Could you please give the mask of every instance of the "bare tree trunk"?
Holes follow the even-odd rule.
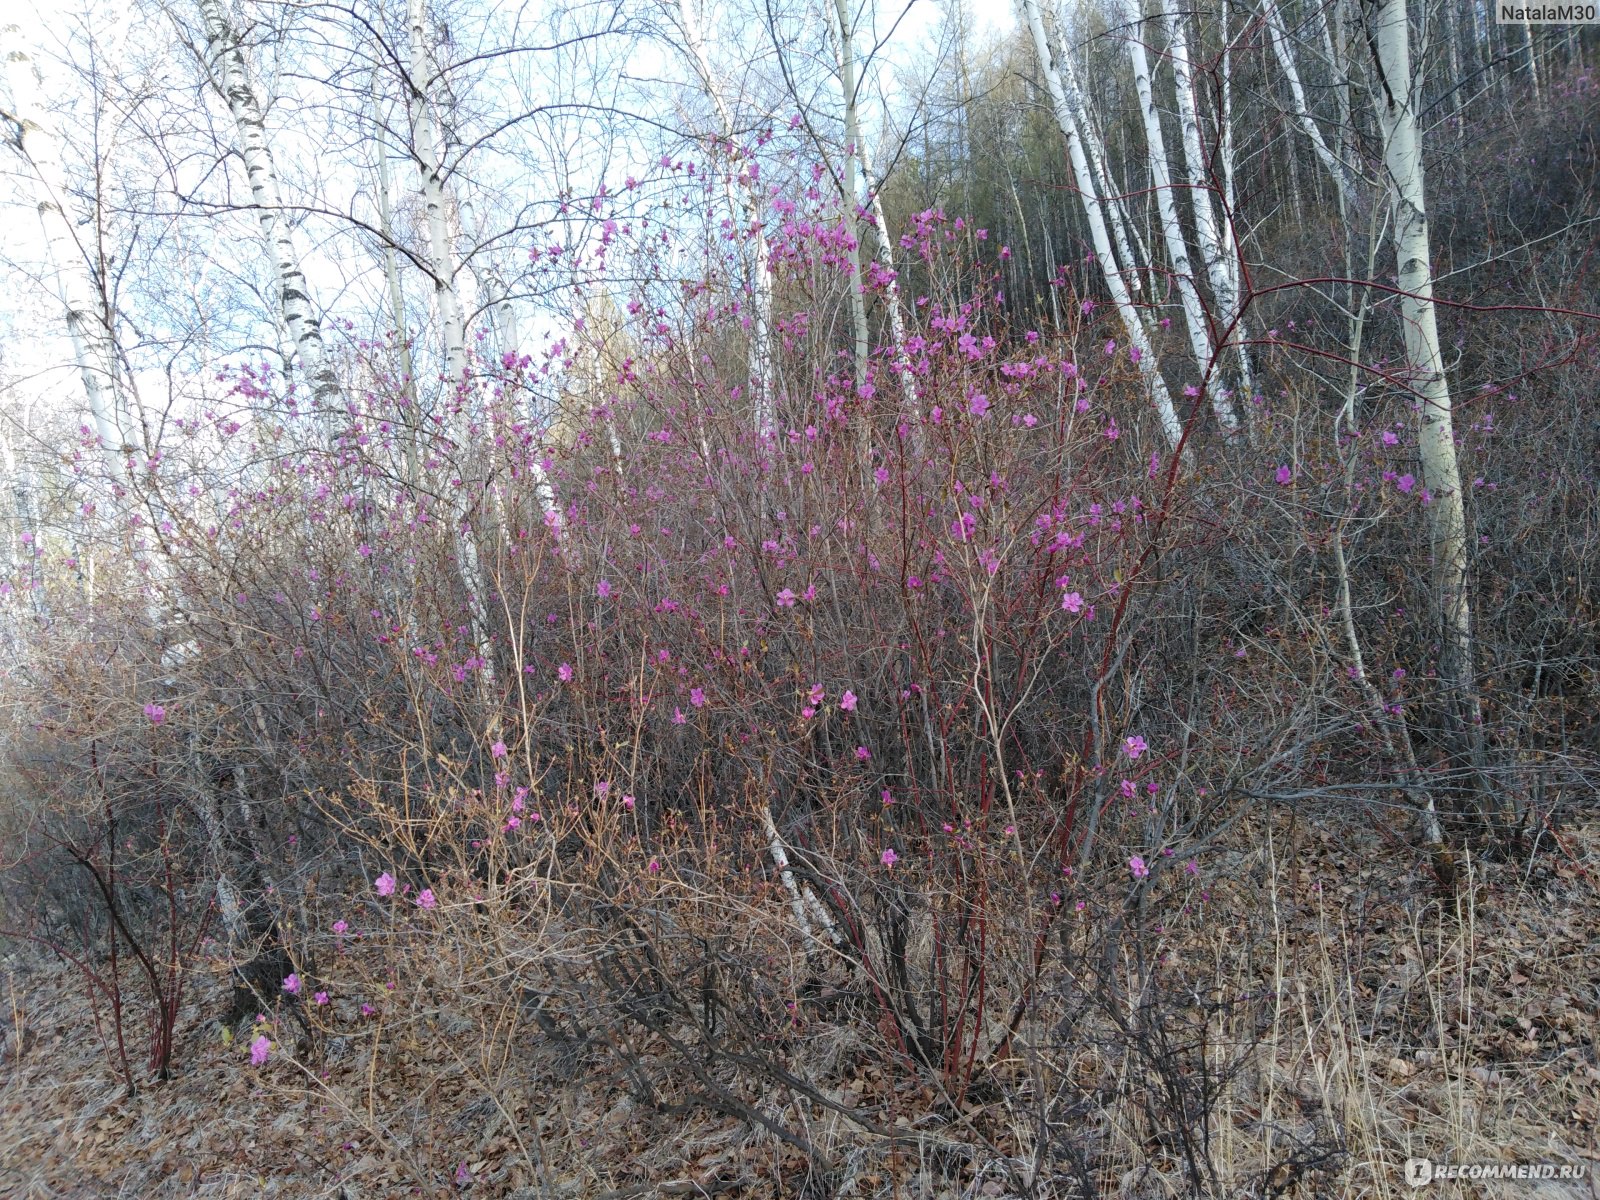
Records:
[[[40,220],[58,299],[62,306],[97,440],[114,479],[124,474],[124,456],[137,451],[130,413],[121,398],[114,341],[103,290],[95,282],[88,265],[99,257],[78,238],[77,227],[64,208],[67,192],[57,139],[42,106],[40,77],[15,24],[0,30],[0,53],[4,54],[12,97],[16,144],[32,178],[34,206]]]
[[[1235,395],[1243,394],[1246,422],[1254,410],[1249,401],[1254,389],[1253,366],[1247,344],[1247,333],[1241,310],[1241,272],[1231,233],[1232,203],[1225,207],[1224,219],[1219,221],[1215,203],[1215,188],[1207,170],[1185,19],[1174,0],[1161,0],[1168,34],[1168,52],[1173,64],[1181,138],[1182,160],[1188,179],[1198,245],[1222,324],[1232,329],[1236,355],[1236,371],[1232,389]],[[1222,84],[1224,109],[1219,124],[1229,121],[1231,76],[1225,47]],[[1232,130],[1225,130],[1222,142],[1223,169],[1231,179]]]
[[[858,139],[853,152],[862,172],[862,183],[868,194],[867,203],[859,206],[870,215],[877,242],[877,261],[887,281],[885,288],[891,336],[892,363],[901,394],[901,412],[917,427],[920,411],[914,380],[904,346],[907,337],[891,239],[880,193],[880,181],[874,181],[870,155],[864,143]],[[841,78],[844,74],[844,49],[836,37],[833,47]]]
[[[1175,410],[1142,319],[1134,304],[1122,271],[1113,254],[1105,213],[1085,149],[1083,133],[1058,64],[1060,60],[1049,42],[1038,0],[1022,0],[1024,17],[1028,21],[1040,67],[1050,94],[1054,115],[1067,144],[1068,151],[1097,257],[1109,290],[1150,392],[1157,416],[1169,445],[1175,448],[1183,444],[1183,424]]]
[[[854,342],[853,353],[855,382],[858,396],[865,385],[869,340],[861,257],[858,188],[857,177],[858,151],[861,141],[859,125],[856,63],[847,0],[834,0],[831,19],[837,22],[834,32],[838,39],[839,53],[838,75],[843,103],[846,142],[841,185],[846,237],[845,242],[850,269],[850,298]]]
[[[446,399],[464,480],[471,448],[471,396],[463,312],[456,288],[456,268],[450,235],[439,138],[433,117],[430,94],[434,70],[424,0],[408,0],[410,43],[408,82],[414,153],[418,165],[429,246],[431,271],[446,363]],[[481,700],[492,714],[495,704],[496,666],[484,593],[486,585],[473,520],[475,509],[470,488],[462,487],[468,493],[461,513],[455,518],[460,576],[466,593],[470,628],[479,664],[477,675]]]
[[[1411,61],[1407,0],[1363,0],[1366,33],[1373,52],[1375,77],[1371,90],[1383,142],[1383,157],[1390,200],[1408,384],[1415,399],[1423,480],[1429,497],[1423,513],[1430,533],[1432,581],[1440,628],[1439,677],[1456,754],[1476,776],[1484,764],[1481,719],[1475,684],[1466,521],[1453,427],[1452,404],[1439,343],[1431,270],[1431,248],[1425,200],[1424,166],[1417,108],[1419,90]],[[1482,804],[1507,826],[1512,815],[1504,804],[1483,797]]]
[[[1323,163],[1335,186],[1348,205],[1355,206],[1354,186],[1347,166],[1330,149],[1314,116],[1310,111],[1295,56],[1275,0],[1260,0],[1273,51],[1289,83],[1294,116],[1310,141],[1319,160]]]
[[[747,365],[753,397],[752,407],[759,439],[764,443],[776,433],[776,383],[772,357],[771,332],[773,288],[769,252],[757,190],[758,182],[748,169],[742,174],[743,197],[737,196],[731,170],[722,174],[732,219],[744,219],[738,231],[741,247],[748,244],[751,250],[751,327],[747,353]],[[691,0],[678,0],[678,12],[686,44],[703,89],[716,110],[724,139],[732,151],[742,158],[733,113],[711,68],[698,15]]]
[[[1160,115],[1154,97],[1147,53],[1143,42],[1142,15],[1131,4],[1121,11],[1131,24],[1125,40],[1133,72],[1137,98],[1145,128],[1147,155],[1162,234],[1174,277],[1196,366],[1226,441],[1236,441],[1242,429],[1213,364],[1220,354],[1215,346],[1189,256],[1189,249],[1179,218]]]
[[[327,415],[338,408],[340,389],[325,349],[318,319],[311,300],[281,196],[278,178],[248,58],[221,0],[197,0],[206,35],[207,67],[232,116],[252,196],[278,281],[278,311],[299,356],[302,371],[309,382],[317,411]]]

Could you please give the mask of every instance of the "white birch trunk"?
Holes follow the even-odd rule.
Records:
[[[32,200],[41,225],[57,299],[61,303],[97,441],[115,478],[123,473],[124,456],[137,452],[133,423],[119,392],[115,348],[103,295],[94,281],[87,263],[96,255],[78,239],[77,228],[64,207],[67,192],[57,136],[44,110],[37,68],[27,51],[18,26],[10,24],[0,31],[0,53],[4,54],[21,152],[31,170]]]
[[[421,416],[394,233],[392,213],[393,184],[389,164],[387,143],[374,94],[373,119],[380,235],[386,283],[401,373],[401,389],[406,408],[405,421],[406,432],[404,449],[408,483],[414,487],[421,481],[417,441]]]
[[[829,20],[837,23],[833,31],[838,40],[839,56],[838,76],[843,104],[846,142],[841,185],[850,272],[850,299],[854,339],[853,354],[855,381],[858,393],[866,381],[869,337],[861,261],[858,186],[857,180],[858,148],[861,144],[857,97],[857,74],[847,0],[834,0]]]
[[[316,410],[328,414],[339,408],[340,388],[328,357],[284,207],[261,107],[251,76],[250,62],[221,0],[197,0],[205,31],[208,68],[232,116],[253,200],[277,278],[279,315],[299,356],[302,371],[310,385]]]
[[[1141,317],[1134,305],[1121,269],[1113,254],[1104,211],[1094,180],[1079,124],[1054,52],[1048,40],[1038,0],[1021,0],[1024,16],[1029,25],[1040,67],[1051,97],[1054,115],[1066,142],[1094,246],[1114,304],[1126,328],[1130,346],[1140,354],[1139,365],[1151,393],[1152,401],[1168,444],[1175,448],[1183,442],[1183,427],[1171,399]]]
[[[407,0],[410,31],[409,103],[413,132],[413,150],[417,160],[428,238],[436,306],[440,320],[447,376],[453,389],[461,387],[467,370],[464,318],[455,285],[455,265],[451,245],[438,132],[433,118],[429,91],[434,69],[423,0]]]
[[[1189,249],[1179,218],[1159,110],[1155,104],[1148,58],[1142,38],[1142,15],[1131,4],[1122,11],[1131,24],[1126,41],[1138,101],[1145,128],[1148,158],[1162,234],[1175,279],[1190,345],[1209,400],[1227,442],[1237,441],[1241,427],[1214,365],[1220,355],[1214,343],[1189,257]]]
[[[901,412],[915,427],[919,426],[920,408],[909,360],[904,350],[907,335],[893,253],[885,212],[871,166],[871,157],[858,134],[853,151],[869,198],[863,205],[854,195],[851,202],[870,215],[878,245],[877,260],[888,281],[886,288],[891,337],[892,365],[901,394]],[[840,32],[842,26],[830,21],[829,29],[838,77],[845,79],[845,49]],[[847,93],[844,97],[848,105],[853,97]],[[855,65],[851,63],[852,75],[856,74]]]
[[[752,408],[759,440],[764,443],[776,434],[776,387],[771,338],[773,284],[770,266],[770,252],[764,229],[757,181],[746,173],[742,197],[738,194],[731,171],[723,172],[723,181],[732,220],[743,221],[738,233],[741,246],[748,243],[752,255],[750,289],[750,335],[747,350],[747,367],[752,393]],[[735,150],[737,132],[732,113],[710,64],[699,19],[692,0],[678,0],[678,13],[687,46],[703,89],[715,108],[725,141]]]
[[[1453,427],[1452,405],[1439,340],[1431,270],[1431,243],[1426,212],[1424,166],[1417,108],[1420,90],[1411,62],[1407,0],[1366,0],[1363,13],[1377,76],[1370,91],[1376,108],[1391,207],[1407,379],[1416,403],[1423,482],[1431,501],[1423,508],[1430,535],[1432,583],[1440,621],[1439,677],[1446,692],[1447,715],[1460,748],[1468,749],[1477,767],[1482,738],[1475,684],[1468,569],[1467,525]]]
[[[465,487],[472,444],[470,401],[464,319],[455,284],[456,271],[450,235],[438,132],[434,124],[429,91],[434,70],[424,0],[408,0],[408,21],[410,29],[409,102],[413,136],[413,152],[417,160],[430,252],[430,265],[445,354],[447,386],[446,398]],[[493,716],[497,673],[484,594],[485,578],[480,558],[469,490],[463,512],[455,519],[461,581],[466,593],[471,634],[481,666],[478,673],[480,697]]]
[[[1249,400],[1254,388],[1253,370],[1241,308],[1241,276],[1231,234],[1232,207],[1225,208],[1222,220],[1217,216],[1215,191],[1207,169],[1185,19],[1175,0],[1161,0],[1168,37],[1168,52],[1173,65],[1180,131],[1181,158],[1188,182],[1200,254],[1224,328],[1231,327],[1235,350],[1236,379],[1235,396],[1243,395],[1247,422],[1251,411]],[[1231,135],[1220,146],[1224,158],[1232,152]],[[1225,70],[1222,82],[1225,92],[1232,82]],[[1224,170],[1231,173],[1231,162],[1224,162]]]
[[[1289,83],[1294,116],[1310,141],[1317,156],[1327,170],[1344,203],[1352,206],[1355,200],[1353,183],[1346,165],[1329,148],[1315,119],[1309,109],[1305,91],[1283,21],[1274,0],[1260,0],[1274,54]]]

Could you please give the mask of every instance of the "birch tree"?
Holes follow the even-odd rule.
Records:
[[[847,153],[855,158],[850,168],[859,165],[861,182],[867,193],[865,203],[857,193],[850,192],[848,202],[853,211],[869,216],[875,233],[877,262],[884,285],[890,328],[892,363],[901,396],[901,412],[915,425],[920,414],[913,374],[904,347],[907,336],[890,234],[881,195],[881,181],[874,179],[870,154],[860,131],[858,96],[860,84],[850,87],[845,81],[860,79],[859,63],[846,63],[846,53],[854,54],[854,40],[845,36],[846,9],[843,0],[839,0],[827,23],[846,115]]]
[[[8,25],[0,30],[0,53],[4,53],[10,96],[9,110],[5,112],[14,150],[21,157],[41,228],[57,301],[61,304],[97,442],[115,478],[121,473],[124,457],[137,451],[131,415],[120,385],[109,304],[89,265],[99,261],[98,247],[85,244],[66,208],[68,193],[57,134],[44,109],[39,69],[25,47],[20,26]]]
[[[1438,673],[1444,694],[1446,718],[1459,754],[1464,748],[1475,772],[1481,760],[1482,734],[1475,682],[1466,520],[1453,423],[1452,401],[1440,346],[1433,287],[1431,247],[1426,205],[1423,153],[1418,108],[1421,91],[1411,59],[1407,0],[1363,0],[1362,16],[1373,59],[1374,81],[1370,89],[1380,130],[1395,252],[1407,385],[1415,403],[1423,481],[1430,501],[1422,508],[1430,540],[1432,583],[1440,630]],[[1496,815],[1503,820],[1511,815],[1498,805]]]
[[[1175,96],[1180,132],[1180,159],[1186,178],[1201,259],[1223,327],[1233,330],[1237,386],[1234,393],[1244,395],[1247,420],[1254,381],[1242,309],[1243,302],[1238,250],[1232,230],[1232,202],[1226,202],[1220,219],[1217,212],[1217,192],[1207,168],[1207,156],[1204,150],[1186,20],[1175,0],[1160,0],[1167,34],[1168,54],[1173,66]],[[1231,113],[1225,106],[1220,118],[1222,170],[1228,180],[1232,175]],[[1231,73],[1225,67],[1222,82],[1224,106],[1230,103]]]
[[[1179,219],[1163,129],[1154,96],[1149,63],[1140,28],[1142,16],[1132,2],[1123,6],[1119,13],[1131,26],[1125,39],[1144,127],[1151,180],[1163,239],[1178,293],[1192,352],[1205,381],[1206,393],[1226,440],[1234,442],[1240,434],[1240,425],[1231,403],[1211,366],[1220,353],[1214,341],[1190,261],[1186,237]]]
[[[694,0],[678,0],[677,14],[692,68],[717,115],[723,140],[737,159],[723,174],[723,183],[731,218],[735,221],[740,244],[750,247],[750,338],[747,350],[747,365],[753,400],[752,408],[759,440],[765,442],[776,433],[776,383],[773,365],[771,333],[773,286],[768,245],[758,191],[758,177],[747,163],[736,184],[732,172],[741,153],[733,111],[713,70],[705,45],[704,34]]]
[[[1122,268],[1113,254],[1105,210],[1084,145],[1084,133],[1065,76],[1046,30],[1038,0],[1021,0],[1023,14],[1028,24],[1040,69],[1052,102],[1052,110],[1068,148],[1068,152],[1096,254],[1109,291],[1150,394],[1160,424],[1169,445],[1175,449],[1183,445],[1185,431],[1171,399],[1141,314],[1135,307]]]
[[[310,385],[318,412],[329,413],[339,408],[340,388],[325,347],[319,320],[311,298],[282,197],[280,183],[249,56],[221,0],[197,0],[206,39],[206,61],[213,83],[228,107],[237,135],[237,148],[245,166],[249,186],[276,277],[278,314],[300,359],[301,368]]]
[[[1343,204],[1353,207],[1355,202],[1354,182],[1347,164],[1337,156],[1329,146],[1308,104],[1306,92],[1284,22],[1275,0],[1261,0],[1262,11],[1273,51],[1289,85],[1293,115],[1310,142],[1316,155],[1332,180]]]

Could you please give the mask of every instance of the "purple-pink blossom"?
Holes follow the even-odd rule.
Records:
[[[891,867],[897,862],[899,857],[893,848],[887,848],[881,853],[880,860],[883,866],[887,867]]]
[[[166,714],[165,707],[158,703],[152,702],[144,705],[143,712],[152,725],[159,725],[165,720]]]
[[[259,1034],[250,1045],[250,1056],[252,1065],[259,1066],[265,1065],[268,1060],[271,1049],[271,1043],[265,1034]]]
[[[1128,757],[1136,760],[1149,749],[1148,744],[1142,736],[1134,735],[1125,739],[1123,744]]]
[[[840,700],[840,709],[844,711],[855,711],[857,707],[857,698],[855,693],[851,690],[847,689],[843,693]]]
[[[416,905],[426,910],[430,910],[436,907],[436,897],[431,889],[425,888],[418,895],[416,901]]]
[[[379,895],[387,897],[394,894],[396,886],[395,878],[389,872],[383,872],[375,882],[375,887]]]
[[[1135,878],[1141,879],[1149,876],[1149,869],[1142,856],[1134,855],[1128,861],[1129,867],[1132,874]]]
[[[301,981],[299,977],[296,973],[290,973],[283,981],[282,986],[284,991],[291,995],[298,995],[301,990]]]

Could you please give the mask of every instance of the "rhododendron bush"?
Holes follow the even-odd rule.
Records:
[[[876,336],[864,363],[844,347],[851,238],[812,187],[774,197],[772,373],[751,377],[749,293],[723,286],[716,243],[696,284],[647,273],[601,323],[577,286],[573,335],[538,355],[503,353],[481,338],[464,378],[403,379],[392,341],[355,344],[340,406],[317,405],[265,364],[226,372],[224,397],[173,419],[159,453],[106,466],[87,431],[70,468],[76,532],[31,543],[10,579],[28,631],[7,684],[29,823],[7,881],[9,911],[37,914],[36,939],[76,949],[122,1078],[142,1078],[124,1043],[123,1011],[149,1007],[151,1065],[168,1070],[177,1004],[197,970],[232,989],[230,1053],[265,1080],[353,1043],[436,1020],[443,995],[484,1051],[475,1076],[491,1089],[512,1050],[540,1043],[615,1062],[638,1098],[735,1114],[816,1162],[829,1150],[783,1110],[798,1096],[882,1135],[892,1116],[842,1108],[835,1086],[847,1064],[869,1062],[959,1113],[1028,1083],[1058,1036],[1123,1047],[1197,1124],[1226,1069],[1205,1048],[1236,1008],[1161,1009],[1166,991],[1195,986],[1168,948],[1177,934],[1227,929],[1208,892],[1212,848],[1261,801],[1338,797],[1411,842],[1409,780],[1442,762],[1404,732],[1408,705],[1429,703],[1402,666],[1430,635],[1411,562],[1427,562],[1401,401],[1382,401],[1358,425],[1310,417],[1292,386],[1249,397],[1251,439],[1225,445],[1190,385],[1181,446],[1165,437],[1137,356],[1097,291],[1057,275],[1059,324],[1020,324],[982,232],[934,208],[916,214],[898,248],[925,290],[895,295],[881,266],[863,280]],[[666,232],[604,216],[599,254],[658,264]],[[1462,438],[1472,464],[1495,462],[1498,406]],[[771,387],[776,428],[752,420],[752,391]],[[63,854],[93,879],[89,901],[59,874]],[[1283,337],[1263,357],[1286,376],[1299,347]],[[1466,801],[1449,815],[1455,837],[1482,816]],[[898,341],[883,313],[905,307]]]

